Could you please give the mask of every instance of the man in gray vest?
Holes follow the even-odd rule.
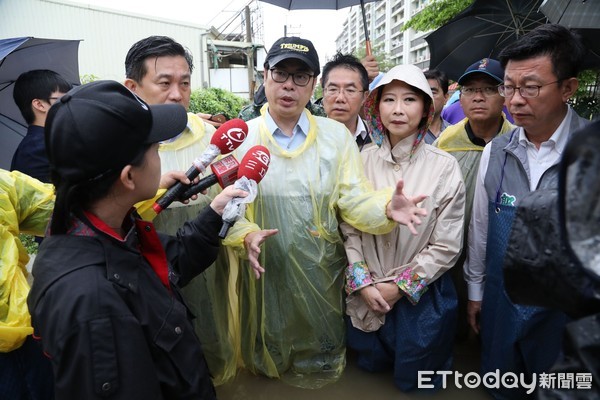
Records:
[[[502,66],[505,70],[504,81],[499,90],[518,128],[492,140],[483,151],[476,183],[469,239],[467,260],[464,267],[469,299],[467,309],[469,323],[477,333],[481,331],[482,353],[482,374],[499,371],[500,376],[508,372],[515,374],[523,373],[529,382],[533,373],[547,372],[558,357],[566,317],[563,313],[539,307],[517,305],[511,302],[505,291],[503,277],[503,260],[516,207],[525,195],[536,189],[557,187],[557,164],[571,133],[585,125],[586,121],[577,115],[566,102],[574,95],[578,87],[577,76],[585,56],[585,49],[577,36],[562,26],[546,24],[533,30],[503,50],[499,57]],[[525,397],[525,390],[517,383],[508,389],[501,382],[496,389],[490,389],[496,399]]]

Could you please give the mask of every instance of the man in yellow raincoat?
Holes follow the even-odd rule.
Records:
[[[232,320],[227,291],[230,259],[236,259],[227,255],[228,249],[221,246],[219,250],[219,256],[214,264],[192,280],[182,291],[188,305],[195,316],[194,327],[201,341],[206,359],[215,385],[220,385],[234,376],[237,369],[235,354],[235,346],[231,339],[235,326],[229,326]],[[126,75],[125,86],[138,95],[149,104],[162,104],[177,103],[189,109],[191,93],[191,76],[193,68],[192,55],[181,44],[166,36],[151,36],[140,40],[132,45],[125,59]],[[162,172],[177,171],[187,171],[197,157],[201,155],[209,144],[215,129],[210,121],[205,120],[196,114],[188,112],[188,120],[186,128],[182,133],[170,140],[160,144],[159,151]],[[175,202],[158,216],[142,212],[143,219],[152,219],[158,231],[173,235],[184,222],[194,218],[222,190],[216,184],[207,193],[186,204]]]
[[[331,119],[313,116],[305,107],[311,96],[320,70],[317,52],[310,41],[296,37],[285,37],[276,41],[266,57],[264,83],[267,100],[261,111],[261,116],[248,122],[249,134],[238,150],[237,157],[242,157],[250,147],[259,144],[267,147],[271,154],[270,169],[259,185],[257,198],[247,209],[246,218],[237,222],[223,243],[245,249],[256,276],[264,271],[258,264],[265,266],[263,279],[256,279],[245,261],[241,264],[239,284],[242,358],[245,365],[252,372],[282,379],[295,386],[316,388],[339,379],[345,365],[345,327],[343,317],[343,272],[347,263],[338,224],[338,217],[361,230],[376,234],[389,232],[396,224],[394,220],[408,225],[413,233],[423,211],[415,207],[425,196],[408,199],[402,194],[403,183],[399,182],[393,195],[393,187],[375,192],[366,178],[356,143],[343,124]]]
[[[459,259],[451,272],[457,292],[459,301],[458,314],[457,339],[464,340],[468,336],[467,307],[467,285],[463,276],[463,266],[466,256],[468,227],[470,222],[477,173],[484,146],[495,137],[506,133],[514,129],[514,125],[510,123],[503,111],[504,99],[498,92],[498,85],[503,83],[504,71],[499,61],[488,58],[484,58],[475,62],[468,67],[458,81],[461,86],[459,100],[466,117],[461,121],[446,128],[433,145],[453,155],[459,163],[465,184],[466,189],[463,249]]]
[[[0,398],[7,399],[33,398],[38,399],[54,399],[53,380],[50,362],[43,354],[41,348],[32,336],[33,330],[26,302],[29,289],[26,266],[29,260],[29,254],[19,238],[19,232],[43,236],[54,206],[54,193],[52,185],[43,183],[17,171],[10,172],[0,169],[0,377]]]

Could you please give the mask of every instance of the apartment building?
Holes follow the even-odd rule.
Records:
[[[365,15],[371,43],[374,53],[378,54],[385,53],[389,59],[394,65],[403,64],[413,64],[423,69],[429,66],[430,52],[425,38],[430,32],[417,32],[412,29],[402,32],[401,29],[404,23],[424,8],[431,0],[383,0],[365,4]],[[342,32],[336,40],[336,49],[345,53],[353,53],[364,47],[365,39],[362,16],[360,7],[353,7],[344,23]]]

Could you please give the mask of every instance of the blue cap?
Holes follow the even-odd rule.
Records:
[[[475,73],[483,73],[491,77],[499,83],[503,83],[504,71],[499,61],[492,59],[488,58],[484,58],[469,66],[466,70],[464,74],[457,80],[458,84],[462,85],[466,79],[466,78]]]

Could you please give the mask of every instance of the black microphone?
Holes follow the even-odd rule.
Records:
[[[248,126],[242,119],[232,119],[219,127],[212,136],[210,143],[201,155],[193,161],[192,167],[186,172],[186,176],[191,180],[195,179],[200,173],[204,173],[207,166],[220,154],[228,154],[237,148],[246,137],[248,132]],[[177,182],[172,186],[157,200],[152,207],[157,215],[174,201],[180,198],[185,191],[187,186],[181,182]]]
[[[236,197],[230,200],[224,209],[223,214],[223,224],[219,234],[220,239],[225,239],[229,229],[245,212],[245,204],[253,201],[257,194],[257,183],[263,179],[268,169],[270,161],[270,152],[265,146],[257,145],[249,149],[241,161],[237,176],[238,178],[234,185],[238,188],[248,191],[249,195],[246,198]]]
[[[201,179],[196,183],[188,186],[187,190],[180,196],[180,201],[187,200],[192,196],[218,183],[223,188],[224,188],[236,182],[239,164],[233,155],[229,155],[213,163],[210,166],[213,173]]]

